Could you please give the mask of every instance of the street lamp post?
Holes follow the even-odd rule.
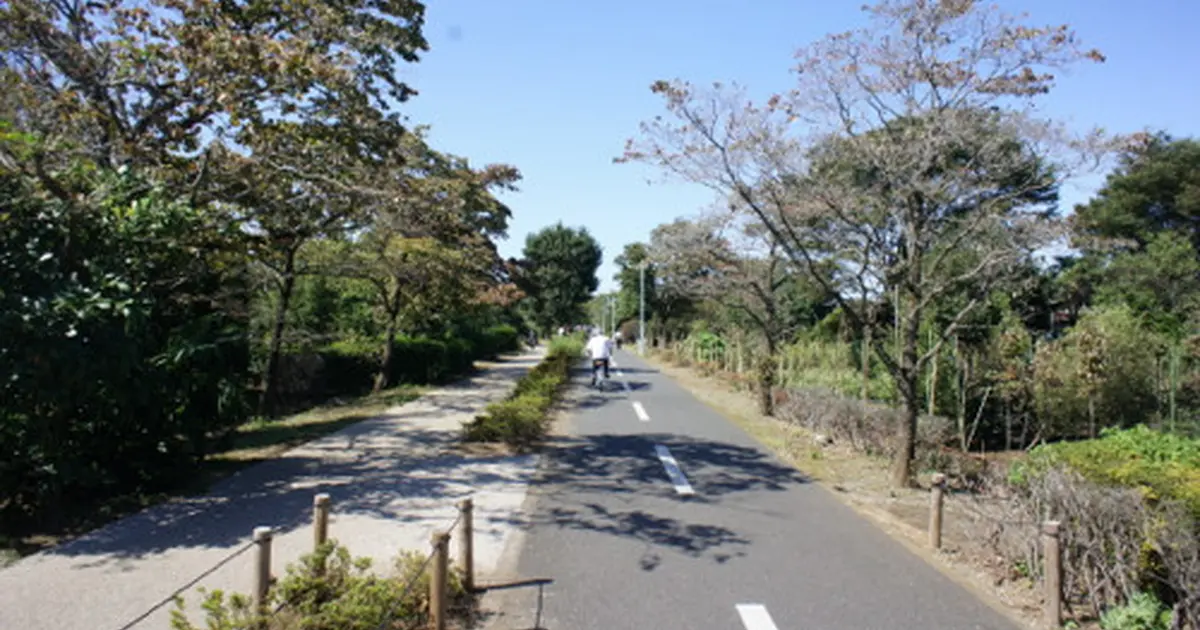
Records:
[[[644,259],[640,265],[639,296],[639,323],[638,346],[638,352],[640,356],[645,356],[645,280],[646,262]]]

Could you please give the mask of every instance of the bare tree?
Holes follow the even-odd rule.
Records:
[[[898,429],[892,480],[897,486],[909,485],[920,401],[917,382],[923,367],[964,318],[1030,254],[1056,237],[1058,224],[1053,211],[1057,184],[1103,145],[1097,133],[1076,140],[1058,123],[1038,119],[1032,110],[1034,97],[1050,90],[1055,78],[1049,71],[1083,59],[1102,60],[1098,52],[1081,50],[1068,26],[1037,28],[970,0],[888,0],[867,8],[871,25],[860,30],[830,36],[798,52],[797,89],[759,106],[749,103],[738,86],[698,89],[685,82],[657,81],[651,89],[665,98],[668,115],[642,124],[642,138],[629,141],[623,160],[643,161],[734,198],[775,237],[791,260],[828,288],[853,324],[867,329],[872,320],[866,308],[880,292],[898,293],[899,353],[873,337],[873,349],[897,383],[907,410]],[[937,299],[965,297],[931,349],[920,354],[917,333],[924,313]],[[818,272],[836,260],[840,271],[832,279]]]
[[[678,289],[696,299],[709,300],[751,322],[761,337],[765,352],[756,357],[760,413],[770,416],[774,413],[773,391],[778,372],[777,351],[794,328],[794,323],[787,315],[784,301],[789,279],[789,263],[776,239],[760,225],[742,220],[737,214],[715,213],[691,221],[684,219],[661,225],[651,233],[650,260],[675,280]]]

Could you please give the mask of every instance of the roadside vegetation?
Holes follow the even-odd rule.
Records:
[[[569,383],[571,370],[579,364],[585,343],[580,335],[552,337],[546,356],[536,367],[519,379],[512,393],[505,400],[489,404],[484,413],[476,417],[473,422],[464,426],[464,439],[468,442],[502,442],[517,449],[526,449],[539,443],[545,436],[550,426],[552,409]]]
[[[645,266],[648,337],[659,358],[717,376],[754,399],[757,416],[780,427],[767,432],[786,437],[799,428],[818,440],[782,444],[815,468],[832,449],[849,449],[886,468],[887,486],[870,490],[900,502],[937,470],[951,475],[955,501],[970,505],[972,527],[965,537],[1003,584],[1039,578],[1037,524],[1049,516],[1063,521],[1067,591],[1076,623],[1099,623],[1109,630],[1200,625],[1200,459],[1200,244],[1195,227],[1200,142],[1164,131],[1117,137],[1068,127],[1043,118],[1036,104],[1062,68],[1105,61],[1102,52],[1085,48],[1069,26],[1037,26],[981,3],[888,1],[866,8],[872,22],[865,29],[828,37],[799,50],[795,89],[755,104],[737,84],[661,80],[650,87],[664,102],[663,116],[646,121],[617,162],[638,162],[716,192],[713,206],[658,226],[646,242],[628,244],[618,261],[616,305],[624,334],[635,339],[641,270]],[[1102,189],[1065,219],[1057,205],[1063,184],[1097,163],[1110,170]],[[1052,246],[1069,245],[1071,253],[1048,261],[1039,254]]]
[[[264,612],[255,609],[249,595],[215,590],[207,593],[202,603],[204,624],[198,627],[187,618],[183,602],[177,601],[170,626],[174,630],[352,630],[403,630],[427,627],[429,611],[430,575],[425,569],[426,557],[412,552],[403,552],[395,560],[392,567],[372,572],[371,558],[353,558],[346,547],[330,541],[314,552],[289,565],[286,573],[269,589]],[[464,587],[460,569],[451,566],[447,575],[447,612],[461,620],[472,611],[473,599]]]
[[[277,1],[269,7],[207,0],[83,3],[24,0],[0,6],[3,97],[0,101],[0,480],[0,545],[8,554],[34,551],[163,498],[197,490],[227,470],[269,456],[471,372],[475,361],[517,351],[525,334],[572,310],[594,288],[600,248],[585,230],[554,226],[529,242],[525,259],[504,259],[496,250],[514,212],[502,198],[516,191],[522,175],[512,164],[477,164],[429,145],[427,128],[406,122],[403,103],[415,93],[399,77],[426,52],[423,3],[410,0],[382,5]],[[566,294],[549,264],[563,246],[583,253]]]

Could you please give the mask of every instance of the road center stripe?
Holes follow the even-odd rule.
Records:
[[[765,606],[757,604],[738,604],[736,608],[743,624],[747,630],[778,630]]]
[[[658,457],[663,464],[669,478],[678,494],[684,496],[691,496],[695,494],[693,489],[688,482],[675,459],[665,445],[654,445]]]
[[[649,422],[650,418],[643,406],[641,402],[633,401],[632,405],[636,415],[637,415],[638,419],[644,422]]]

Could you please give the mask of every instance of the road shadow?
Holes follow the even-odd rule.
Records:
[[[667,548],[692,556],[709,556],[718,563],[743,554],[739,549],[750,542],[729,527],[708,523],[688,522],[635,508],[624,509],[622,497],[652,496],[713,505],[736,493],[760,491],[782,491],[810,481],[795,469],[776,463],[770,456],[754,448],[672,434],[629,434],[608,434],[558,438],[550,444],[537,484],[546,501],[532,518],[532,526],[551,526],[596,532],[641,541],[648,546],[640,562],[642,570],[653,571],[661,561],[656,548]],[[679,463],[696,493],[693,498],[677,498],[654,448],[658,444],[666,445]]]

